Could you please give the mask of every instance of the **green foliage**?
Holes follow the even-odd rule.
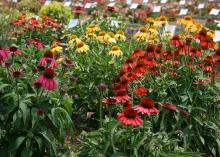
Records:
[[[42,7],[39,12],[39,15],[46,15],[52,18],[57,19],[59,23],[64,23],[64,24],[69,22],[69,21],[72,16],[72,15],[71,11],[69,7],[64,6],[64,4],[60,2],[51,2],[51,3],[47,5]]]
[[[17,4],[17,9],[20,11],[28,11],[32,13],[37,14],[42,5],[41,1],[40,3],[39,0],[23,0],[21,1]]]

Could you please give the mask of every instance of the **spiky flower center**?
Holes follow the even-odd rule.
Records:
[[[53,70],[49,68],[48,68],[44,70],[43,75],[43,76],[47,78],[51,78],[51,79],[55,77],[56,75],[54,71],[55,70]]]

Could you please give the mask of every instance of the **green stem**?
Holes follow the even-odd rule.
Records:
[[[99,123],[101,129],[102,126],[102,103],[99,103]]]
[[[160,124],[160,130],[161,132],[164,128],[164,123],[165,115],[165,111],[166,110],[162,109],[162,118]]]
[[[18,83],[17,79],[15,79],[16,83],[15,91],[17,96],[17,104],[19,107],[20,102],[19,95],[18,87]]]

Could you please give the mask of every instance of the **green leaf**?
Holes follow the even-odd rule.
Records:
[[[71,114],[73,112],[73,108],[72,107],[73,101],[71,97],[66,95],[64,98],[63,103],[64,108],[66,109],[69,114]]]
[[[113,157],[126,157],[123,153],[119,152],[117,152],[112,155],[110,156]]]
[[[14,143],[12,149],[8,150],[10,151],[10,156],[13,156],[11,157],[15,156],[16,153],[18,149],[24,141],[25,139],[25,137],[23,136],[21,136],[17,138]]]
[[[48,150],[47,151],[50,155],[52,157],[56,157],[57,156],[55,143],[52,141],[50,139],[46,133],[44,132],[40,132],[39,135],[44,138],[44,141],[46,142],[44,142],[47,147]]]

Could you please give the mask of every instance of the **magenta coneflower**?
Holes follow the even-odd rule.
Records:
[[[4,62],[6,58],[7,59],[9,56],[9,55],[6,51],[2,50],[0,50],[0,64]]]
[[[42,75],[39,76],[37,80],[39,82],[42,84],[42,87],[48,90],[54,90],[56,88],[57,84],[55,80],[53,79],[56,75],[54,71],[54,70],[48,68],[44,70],[42,74]]]
[[[52,68],[57,66],[57,64],[56,60],[53,59],[53,53],[51,51],[47,51],[44,53],[44,57],[40,58],[39,62],[38,63],[39,66],[41,66],[45,67],[47,64],[48,62],[49,64],[48,68],[49,67]]]
[[[176,110],[176,106],[171,103],[167,102],[159,102],[158,104],[164,108],[168,109],[173,111]]]
[[[154,103],[152,99],[148,98],[145,98],[141,99],[141,104],[139,105],[134,106],[134,110],[135,110],[143,114],[149,114],[147,115],[154,114],[158,114],[159,112],[159,110],[154,107]]]
[[[134,125],[132,126],[140,125],[142,123],[142,119],[139,117],[138,112],[134,110],[131,108],[125,108],[122,113],[118,113],[117,115],[118,119],[118,121],[120,121],[126,125]]]

